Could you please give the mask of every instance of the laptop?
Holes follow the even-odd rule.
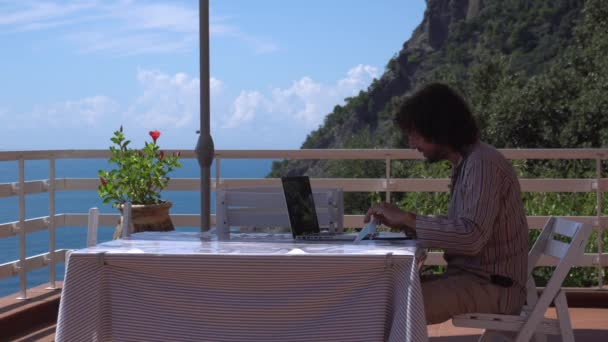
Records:
[[[321,232],[318,222],[314,201],[309,179],[307,176],[293,176],[281,178],[293,238],[297,240],[324,241],[350,241],[357,242],[364,239],[395,240],[412,239],[404,234],[394,233],[383,233],[379,234],[375,233],[376,224],[373,219],[359,234],[353,233],[349,234],[341,233],[337,233]]]

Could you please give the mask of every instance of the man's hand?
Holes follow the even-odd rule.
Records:
[[[410,231],[415,230],[415,217],[414,213],[404,212],[393,204],[384,202],[376,205],[369,209],[364,219],[365,223],[369,222],[372,215],[376,218],[378,224],[383,224],[393,229],[404,230]]]

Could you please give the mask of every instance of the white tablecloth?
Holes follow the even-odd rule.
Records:
[[[342,243],[296,243],[287,236],[274,236],[270,243],[265,235],[243,235],[227,242],[212,241],[193,233],[141,233],[128,240],[116,240],[71,253],[66,271],[56,332],[56,341],[367,341],[426,341],[427,337],[424,310],[417,267],[420,261],[420,250],[411,242],[367,242],[361,245]]]

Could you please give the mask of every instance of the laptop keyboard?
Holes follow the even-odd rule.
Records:
[[[355,239],[355,236],[345,235],[341,234],[327,233],[310,233],[302,235],[296,236],[296,240],[312,241],[329,240],[346,240],[346,241]]]

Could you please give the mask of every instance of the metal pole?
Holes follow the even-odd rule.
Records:
[[[209,82],[210,78],[209,47],[209,0],[199,0],[199,38],[200,48],[199,52],[200,74],[200,128],[198,141],[195,150],[200,168],[201,176],[201,185],[200,189],[201,193],[201,231],[208,231],[210,228],[210,198],[211,172],[210,168],[213,160],[214,150],[214,146],[212,138],[210,134],[210,86]]]

